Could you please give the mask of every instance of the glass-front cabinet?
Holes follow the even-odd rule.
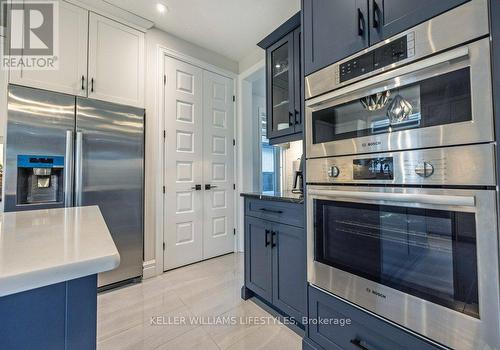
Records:
[[[290,34],[277,43],[278,47],[270,52],[270,68],[271,73],[268,79],[271,87],[269,91],[270,93],[269,100],[271,107],[269,115],[270,115],[269,133],[271,137],[278,134],[282,131],[289,133],[294,125],[293,96],[293,63],[292,59],[293,51],[293,34]]]
[[[298,25],[293,27],[289,24],[289,31],[284,35],[285,31],[280,27],[262,42],[273,43],[266,46],[258,45],[266,49],[267,111],[267,123],[268,127],[267,132],[270,144],[275,144],[297,140],[302,138],[302,117],[301,113],[302,109],[302,91],[301,84],[302,76],[300,60],[300,44],[301,36],[300,19],[297,24],[298,15],[290,20]],[[275,37],[281,33],[282,37]]]

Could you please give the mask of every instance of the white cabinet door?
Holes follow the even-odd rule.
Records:
[[[164,183],[166,188],[164,222],[164,269],[168,270],[202,260],[203,254],[203,191],[201,186],[203,179],[203,86],[202,82],[203,76],[202,69],[171,58],[165,58],[165,64],[166,84],[164,92],[164,109],[166,133],[164,171]],[[197,191],[196,185],[200,186]]]
[[[138,107],[144,107],[144,33],[110,19],[91,12],[89,30],[89,78],[88,97]]]
[[[233,232],[234,224],[234,149],[233,145],[234,123],[233,80],[208,71],[204,71],[204,122],[203,126],[204,152],[203,162],[204,166],[204,184],[211,187],[205,188],[204,211],[204,241],[203,258],[205,259],[233,252],[234,248],[234,236]]]
[[[88,11],[72,4],[60,0],[59,5],[59,45],[58,66],[58,70],[11,70],[10,79],[12,83],[64,93],[75,95],[86,96],[87,92],[87,69],[88,25]]]

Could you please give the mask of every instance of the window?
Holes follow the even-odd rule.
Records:
[[[267,118],[265,110],[259,108],[259,118],[261,134],[261,191],[264,193],[268,193],[279,192],[281,188],[281,151],[279,147],[269,145],[269,141],[267,138]]]

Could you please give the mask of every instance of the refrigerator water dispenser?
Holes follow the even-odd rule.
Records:
[[[18,155],[18,161],[17,184],[17,204],[31,204],[54,203],[63,202],[63,184],[64,162],[64,157],[56,156],[44,156]]]

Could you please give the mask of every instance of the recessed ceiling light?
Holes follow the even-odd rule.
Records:
[[[157,3],[156,7],[158,12],[161,14],[163,14],[167,12],[168,12],[168,10],[167,6],[161,3]]]

